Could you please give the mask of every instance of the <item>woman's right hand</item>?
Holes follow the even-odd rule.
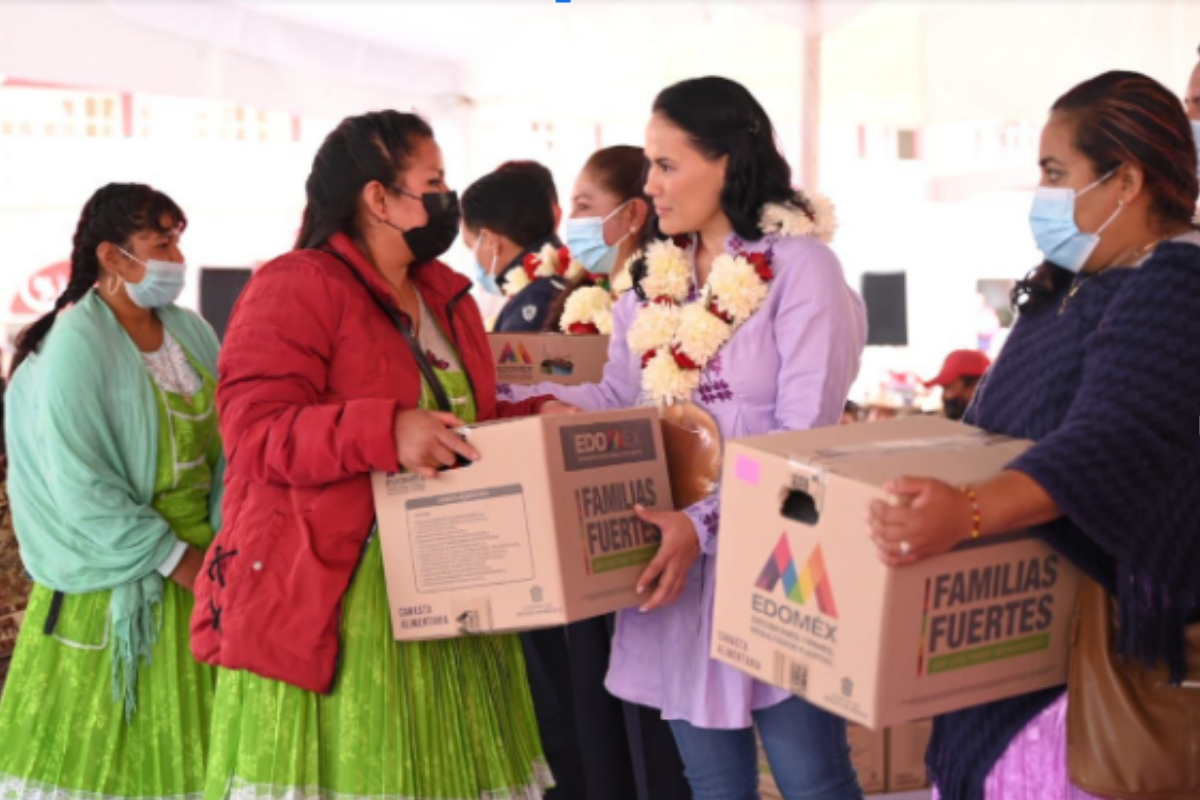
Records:
[[[478,451],[451,429],[465,426],[464,422],[454,415],[446,412],[433,412],[421,410],[404,410],[395,415],[394,434],[398,460],[401,466],[425,479],[434,478],[440,468],[455,466],[459,455],[472,462],[480,459]]]

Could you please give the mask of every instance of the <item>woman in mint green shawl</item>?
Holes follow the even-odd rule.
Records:
[[[216,336],[200,317],[174,305],[187,273],[178,244],[187,219],[170,197],[141,184],[112,184],[97,191],[84,208],[75,233],[70,283],[51,312],[21,334],[7,396],[10,506],[24,562],[35,584],[0,708],[0,799],[53,797],[62,799],[189,798],[202,792],[215,673],[192,658],[188,641],[192,583],[219,522],[222,458],[215,409]]]

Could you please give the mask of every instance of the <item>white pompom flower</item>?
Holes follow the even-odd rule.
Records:
[[[679,326],[680,310],[677,306],[661,304],[649,304],[638,312],[627,333],[627,341],[631,352],[638,356],[668,345],[672,342]]]
[[[732,335],[732,329],[730,325],[716,316],[699,303],[692,303],[681,309],[680,324],[674,342],[691,361],[703,367],[728,341]]]
[[[812,218],[803,208],[791,203],[770,203],[765,205],[761,211],[759,227],[765,234],[778,233],[787,236],[811,236],[825,243],[831,242],[838,226],[834,205],[827,197],[818,194],[804,195],[808,205],[813,212]]]
[[[821,242],[828,244],[832,242],[838,227],[838,221],[835,204],[825,195],[816,194],[809,197],[815,211],[816,220],[814,229],[814,233]]]
[[[652,401],[658,406],[667,406],[687,401],[699,387],[701,375],[699,370],[688,370],[680,368],[667,348],[661,348],[650,360],[643,371],[643,386]]]
[[[570,333],[571,326],[577,324],[585,325],[590,324],[595,325],[600,334],[611,334],[611,312],[612,300],[608,292],[599,287],[582,287],[571,293],[566,302],[560,323],[560,329],[565,333]]]
[[[552,277],[558,275],[559,260],[557,248],[552,245],[548,244],[543,246],[537,254],[538,265],[535,269],[534,274],[535,278]]]
[[[593,322],[596,326],[598,333],[602,335],[611,336],[613,328],[613,320],[611,306],[607,309],[597,309],[593,318]]]
[[[681,304],[690,293],[692,280],[692,269],[689,256],[669,239],[653,243],[648,247],[646,256],[647,272],[641,283],[642,289],[647,297],[651,299],[665,296]]]
[[[722,254],[714,259],[709,281],[714,301],[722,312],[731,318],[734,326],[739,326],[749,319],[764,303],[769,291],[769,285],[761,279],[749,261],[742,257],[734,257],[727,254]]]
[[[505,296],[512,298],[530,285],[531,281],[523,267],[519,266],[509,271],[506,276],[503,289]]]

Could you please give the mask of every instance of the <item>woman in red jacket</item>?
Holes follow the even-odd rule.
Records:
[[[522,800],[539,797],[549,780],[530,700],[520,647],[514,635],[398,644],[392,635],[369,473],[406,469],[435,481],[438,468],[479,455],[451,429],[476,420],[566,409],[544,397],[520,404],[497,403],[490,351],[469,282],[436,260],[452,244],[459,227],[458,197],[447,190],[441,153],[427,124],[415,115],[386,111],[345,119],[318,151],[306,186],[308,203],[296,249],[260,268],[234,310],[220,362],[219,411],[228,460],[224,525],[196,584],[197,610],[191,623],[195,656],[222,668],[214,714],[207,797],[356,796],[400,800]]]

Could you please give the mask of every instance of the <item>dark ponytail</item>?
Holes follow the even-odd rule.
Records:
[[[59,312],[83,299],[99,280],[101,275],[97,249],[101,243],[107,242],[127,247],[130,239],[135,233],[148,230],[166,232],[186,228],[187,220],[179,206],[166,195],[143,184],[110,184],[96,191],[85,205],[79,219],[73,239],[70,279],[65,290],[57,299],[51,311],[23,330],[17,338],[16,349],[10,375],[14,373],[24,360],[38,348],[53,326]],[[161,221],[165,214],[170,220],[169,227],[164,228]]]
[[[680,82],[662,91],[654,101],[653,110],[687,133],[693,145],[710,160],[728,156],[725,182],[721,195],[721,206],[738,236],[744,240],[755,241],[763,236],[758,224],[762,208],[767,203],[789,203],[802,208],[811,215],[813,211],[807,201],[791,186],[791,169],[777,145],[772,124],[764,109],[745,87],[729,79],[717,77],[705,77]]]
[[[373,180],[389,186],[404,172],[419,140],[433,137],[432,129],[422,118],[414,114],[385,110],[344,119],[322,144],[315,157],[305,186],[307,198],[301,229],[294,249],[319,248],[335,234],[341,232],[357,238],[356,222],[362,188]]]

